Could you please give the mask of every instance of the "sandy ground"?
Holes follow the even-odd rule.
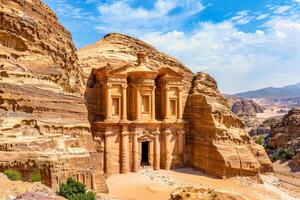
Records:
[[[288,167],[289,163],[290,162],[276,161],[273,165],[275,172],[276,176],[287,189],[293,194],[299,197],[300,197],[300,169],[293,171],[292,172],[289,166]]]
[[[260,184],[249,178],[244,178],[240,177],[224,180],[209,176],[189,168],[183,168],[175,171],[161,170],[157,171],[153,171],[149,169],[144,169],[137,173],[133,173],[113,175],[107,179],[110,192],[110,194],[115,196],[119,199],[126,200],[160,200],[169,199],[171,193],[175,188],[187,186],[194,186],[214,189],[218,191],[234,194],[238,194],[246,199],[253,200],[298,200],[297,195],[287,190],[287,189],[274,175],[267,175],[261,176],[264,181],[264,184]]]

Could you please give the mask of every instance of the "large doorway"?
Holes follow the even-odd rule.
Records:
[[[142,142],[142,153],[141,157],[142,156],[141,160],[141,164],[142,166],[149,165],[149,141],[144,141],[146,142]]]

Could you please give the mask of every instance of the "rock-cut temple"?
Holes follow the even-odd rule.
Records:
[[[104,172],[108,174],[135,172],[139,170],[141,166],[147,165],[155,170],[179,167],[183,165],[183,155],[185,135],[185,123],[182,119],[183,111],[183,100],[182,96],[183,84],[182,82],[183,76],[168,67],[163,67],[158,70],[152,69],[145,64],[145,53],[139,52],[136,66],[127,64],[118,68],[113,68],[108,64],[107,66],[93,70],[93,74],[96,79],[96,83],[98,92],[97,98],[101,99],[97,104],[97,119],[93,126],[94,137],[98,138],[104,156],[103,165]]]

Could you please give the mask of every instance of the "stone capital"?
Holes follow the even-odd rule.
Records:
[[[184,135],[185,134],[185,130],[177,130],[177,134],[180,135]]]
[[[154,130],[156,131],[152,131],[152,133],[155,137],[156,136],[160,135],[160,131],[158,130]]]
[[[112,83],[106,83],[104,86],[108,89],[112,88]]]
[[[127,87],[127,84],[123,83],[125,84],[121,84],[121,88],[124,89],[128,88]]]
[[[106,131],[102,133],[103,136],[108,137],[113,135],[113,132],[111,131]]]
[[[166,136],[171,135],[172,131],[169,129],[165,129],[167,130],[162,131],[163,135],[168,135]]]
[[[121,134],[121,136],[128,136],[129,134],[129,132],[127,131],[122,131]]]

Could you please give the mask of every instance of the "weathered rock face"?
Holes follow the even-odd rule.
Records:
[[[1,64],[2,70],[1,75],[7,74],[14,77],[30,76],[34,79],[41,79],[50,81],[56,83],[66,90],[70,91],[77,90],[82,81],[82,74],[76,64],[77,58],[75,53],[76,49],[72,41],[70,33],[61,25],[58,22],[57,15],[39,0],[1,0],[0,15],[1,24],[0,25],[0,42],[1,46],[0,51],[0,57],[10,61]]]
[[[40,126],[48,126],[58,132],[63,133],[64,127],[80,126],[88,128],[89,126],[86,119],[87,113],[84,102],[80,95],[66,92],[79,91],[82,86],[83,76],[81,71],[77,65],[77,57],[70,33],[63,28],[58,22],[57,17],[50,9],[39,0],[25,0],[27,1],[13,0],[6,1],[0,0],[0,7],[0,87],[0,118],[2,115],[2,129],[8,130],[20,123],[24,119],[36,119]]]
[[[85,103],[80,93],[83,86],[83,74],[77,63],[76,49],[74,45],[70,33],[58,22],[56,14],[39,0],[0,0],[0,122],[0,162],[2,171],[8,167],[14,168],[14,162],[21,166],[25,167],[29,159],[33,160],[38,168],[46,165],[44,171],[46,184],[54,187],[59,183],[60,179],[64,180],[68,176],[73,176],[82,181],[85,176],[87,181],[101,173],[101,163],[95,163],[94,159],[98,159],[89,125]],[[66,170],[61,178],[59,170]],[[92,189],[97,183],[94,181],[93,186],[88,186]],[[5,156],[8,152],[10,153],[10,157]],[[80,161],[79,157],[86,161]],[[75,157],[79,159],[77,163]]]
[[[245,124],[248,132],[252,133],[252,130],[256,130],[262,122],[261,121],[257,116],[257,113],[262,113],[264,112],[262,106],[256,103],[252,100],[245,99],[238,97],[230,95],[225,95],[226,99],[227,99],[232,112],[236,114]]]
[[[187,104],[186,115],[189,120],[190,130],[186,139],[187,144],[186,153],[187,157],[187,162],[194,167],[202,169],[207,172],[221,177],[229,177],[239,175],[254,175],[260,172],[272,171],[271,163],[263,147],[256,144],[249,136],[245,130],[245,126],[230,110],[227,101],[219,92],[215,80],[205,73],[199,73],[195,75]]]
[[[116,33],[112,33],[107,35],[101,40],[94,44],[81,49],[78,52],[79,62],[82,69],[83,69],[84,75],[87,80],[87,86],[85,94],[85,99],[87,103],[89,112],[89,120],[92,124],[96,119],[96,105],[100,103],[94,100],[99,99],[94,97],[100,94],[98,93],[98,89],[94,87],[95,85],[95,80],[93,76],[91,76],[91,72],[93,68],[98,68],[106,66],[108,64],[113,68],[121,67],[128,63],[134,66],[137,64],[137,52],[141,51],[145,53],[147,56],[145,64],[150,68],[158,70],[163,67],[170,67],[175,71],[181,74],[185,77],[183,81],[184,83],[184,89],[183,96],[184,102],[186,101],[191,84],[193,75],[193,73],[179,61],[167,55],[160,52],[153,47],[146,43],[142,41],[132,37]]]
[[[232,104],[230,105],[232,112],[233,112],[238,115],[244,114],[251,115],[256,115],[256,113],[263,113],[263,109],[260,105],[256,103],[252,100],[244,99],[238,99],[240,100],[228,101]]]
[[[283,148],[281,147],[287,148],[291,148],[296,149],[300,148],[300,109],[293,109],[289,111],[289,113],[285,115],[281,121],[280,121],[275,125],[271,127],[271,135],[269,140],[268,143],[271,148]]]

